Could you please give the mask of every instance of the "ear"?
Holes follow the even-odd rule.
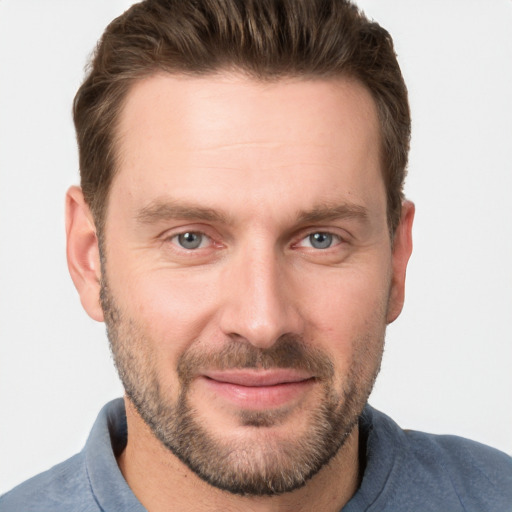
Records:
[[[100,303],[100,288],[101,270],[98,241],[92,213],[85,201],[80,187],[72,186],[66,194],[66,223],[67,259],[69,271],[74,284],[79,294],[82,305],[90,317],[97,321],[103,321],[103,313]]]
[[[392,256],[392,276],[390,296],[387,315],[387,324],[391,323],[398,317],[402,310],[404,302],[405,292],[405,282],[407,265],[412,251],[412,228],[415,211],[415,207],[413,203],[409,201],[404,201],[402,205],[402,212],[400,222],[396,230],[393,243]]]

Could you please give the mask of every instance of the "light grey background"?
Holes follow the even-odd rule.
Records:
[[[390,327],[383,368],[371,401],[405,427],[441,433],[458,433],[512,453],[512,371],[512,1],[505,0],[360,0],[359,5],[392,33],[409,89],[414,125],[407,194],[416,202],[415,250],[410,265],[406,306],[400,320]],[[80,450],[101,405],[122,393],[110,360],[103,324],[95,323],[84,314],[66,269],[63,206],[66,187],[78,182],[77,157],[70,112],[71,101],[83,75],[84,62],[107,23],[132,3],[128,0],[0,0],[0,493]]]

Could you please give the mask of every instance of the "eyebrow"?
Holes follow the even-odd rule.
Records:
[[[228,219],[225,215],[214,209],[172,201],[164,201],[156,200],[140,210],[136,216],[136,220],[142,224],[150,224],[162,221],[177,219],[203,221],[212,222],[227,223]]]
[[[142,224],[151,224],[159,222],[177,219],[224,223],[230,223],[230,220],[225,214],[213,209],[170,200],[155,200],[148,205],[142,208],[136,215],[136,220]],[[299,211],[296,216],[298,224],[318,223],[343,219],[353,219],[367,223],[369,219],[369,214],[367,208],[353,203],[344,203],[342,204],[321,204],[309,210]]]
[[[342,204],[324,204],[317,206],[310,210],[299,212],[298,217],[299,222],[304,224],[311,223],[316,223],[344,219],[354,219],[362,222],[367,223],[369,219],[369,214],[368,209],[360,205],[349,203],[344,203]]]

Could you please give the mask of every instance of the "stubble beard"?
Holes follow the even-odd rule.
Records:
[[[200,343],[194,344],[181,355],[177,367],[180,388],[177,399],[173,400],[160,385],[153,356],[150,351],[151,339],[133,319],[125,318],[117,306],[105,280],[102,281],[101,299],[112,355],[127,397],[158,440],[203,480],[213,486],[234,494],[250,496],[270,496],[292,491],[301,487],[336,455],[356,426],[379,371],[384,339],[384,330],[378,343],[369,339],[355,340],[359,346],[342,389],[335,390],[333,365],[326,354],[310,347],[297,336],[283,336],[269,349],[259,349],[242,340],[230,339],[221,350],[213,353],[198,350]],[[208,431],[190,400],[191,388],[197,369],[208,367],[220,369],[240,368],[282,368],[305,369],[313,373],[321,387],[321,394],[316,405],[300,413],[308,416],[308,427],[299,435],[291,429],[286,438],[274,435],[271,429],[287,419],[287,410],[254,411],[241,410],[238,418],[240,426],[257,430],[257,434],[235,439],[222,439]]]

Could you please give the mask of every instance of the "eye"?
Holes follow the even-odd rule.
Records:
[[[315,232],[310,234],[301,241],[300,246],[305,247],[310,247],[321,250],[328,249],[335,245],[339,244],[341,242],[341,238],[334,234],[327,232]]]
[[[172,241],[177,244],[182,248],[187,250],[191,250],[198,249],[203,247],[209,243],[209,238],[202,233],[198,232],[185,232],[172,237]]]

